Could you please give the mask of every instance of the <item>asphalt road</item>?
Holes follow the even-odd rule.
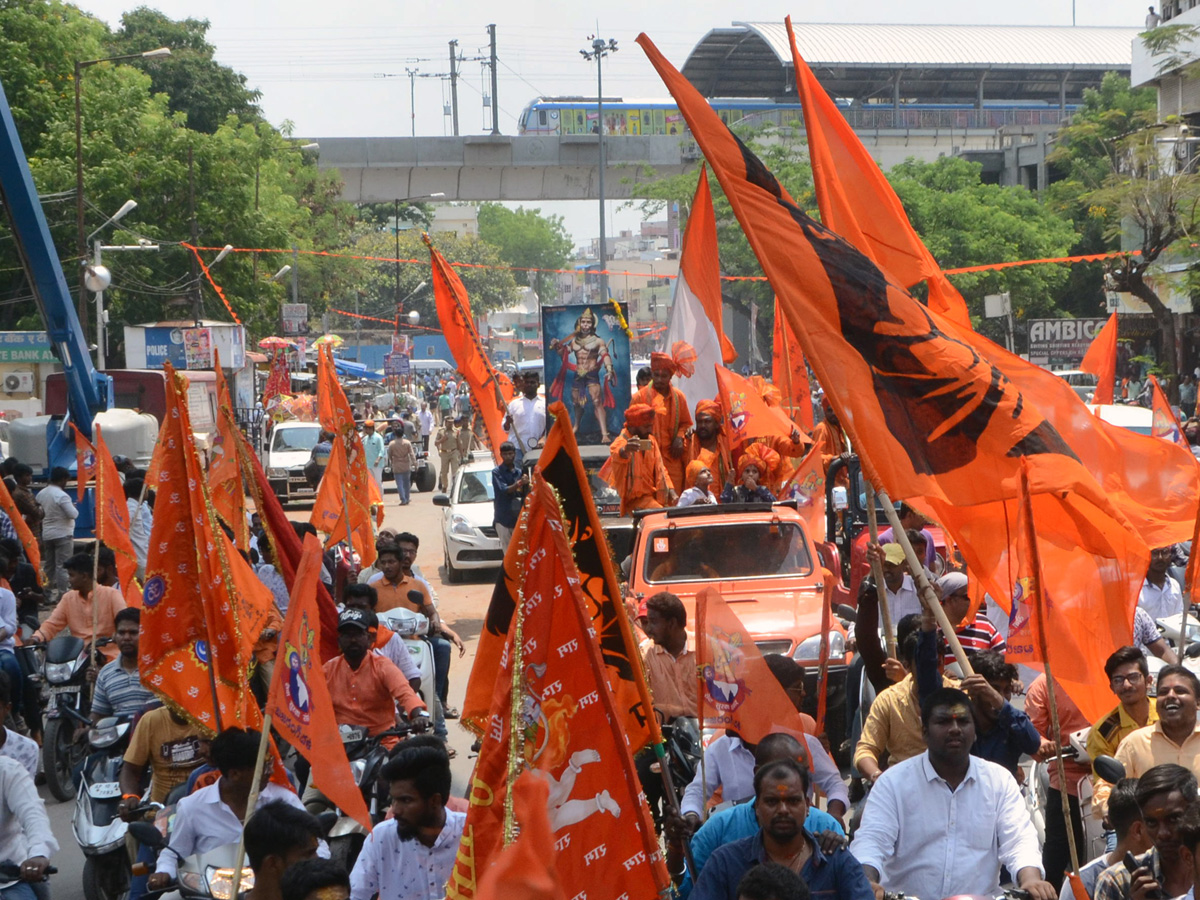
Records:
[[[451,706],[461,707],[478,637],[491,593],[496,570],[484,570],[463,584],[452,585],[444,581],[441,529],[442,509],[432,505],[430,493],[414,493],[408,507],[400,507],[393,485],[388,485],[385,500],[385,526],[414,533],[421,539],[417,563],[436,591],[441,615],[460,635],[466,647],[465,657],[452,659],[449,699]],[[42,788],[53,831],[61,847],[51,862],[60,870],[53,878],[51,887],[54,900],[83,900],[82,877],[84,858],[75,841],[71,826],[74,804],[57,802]],[[465,795],[474,761],[469,751],[474,737],[454,722],[449,722],[449,745],[458,753],[452,764],[455,793]],[[288,507],[289,518],[306,521],[311,510],[310,504]]]

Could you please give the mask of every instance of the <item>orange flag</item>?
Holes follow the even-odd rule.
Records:
[[[273,725],[312,766],[313,784],[339,808],[369,831],[372,827],[370,815],[354,777],[333,714],[333,709],[320,655],[322,624],[316,593],[322,562],[321,543],[311,534],[306,537],[284,624],[279,637],[279,653],[265,710]]]
[[[1114,403],[1118,336],[1118,316],[1114,310],[1105,324],[1095,336],[1080,365],[1081,369],[1097,376],[1098,381],[1091,403],[1099,405],[1110,405]]]
[[[33,567],[37,578],[40,584],[43,576],[41,564],[40,548],[37,541],[2,479],[0,479],[0,507],[9,517],[15,529],[28,561]]]
[[[273,597],[218,526],[192,437],[185,380],[167,363],[167,405],[156,451],[160,461],[155,488],[157,499],[143,591],[142,634],[139,665],[143,683],[171,706],[210,733],[232,725],[260,728],[261,714],[248,685],[254,647],[273,610]]]
[[[781,495],[781,499],[796,499],[797,509],[805,519],[808,531],[814,543],[820,543],[826,540],[825,470],[820,446],[814,446],[804,458],[797,464],[794,472]]]
[[[556,852],[548,814],[549,786],[547,781],[526,770],[519,775],[513,788],[513,805],[520,832],[516,839],[497,855],[493,864],[482,877],[478,892],[479,900],[568,900],[556,868]]]
[[[751,440],[772,436],[788,439],[796,427],[781,408],[768,406],[761,394],[750,381],[722,366],[716,366],[716,373],[718,389],[717,400],[721,405],[728,427],[730,449],[735,451]]]
[[[439,323],[460,374],[470,389],[475,406],[482,418],[495,460],[500,461],[500,444],[507,438],[503,426],[508,404],[513,398],[512,382],[498,375],[484,349],[470,310],[469,300],[465,287],[455,271],[434,247],[428,235],[423,235],[431,256],[433,291]]]
[[[696,596],[696,625],[698,666],[702,671],[701,703],[705,716],[705,726],[719,730],[727,728],[736,731],[747,743],[755,744],[771,732],[788,732],[803,742],[805,733],[813,730],[813,722],[804,722],[785,692],[771,673],[761,653],[739,619],[715,587],[705,587]]]
[[[792,419],[800,425],[806,432],[811,433],[814,426],[813,406],[807,367],[801,347],[775,300],[775,324],[773,338],[772,382],[783,394]]]
[[[620,714],[621,725],[633,753],[661,739],[636,640],[624,605],[611,554],[565,406],[557,402],[548,409],[552,424],[538,460],[537,471],[558,494],[576,566],[582,576],[581,584],[611,688]],[[487,729],[495,684],[495,673],[500,670],[517,603],[523,589],[519,549],[525,539],[521,519],[513,536],[487,610],[463,704],[461,723],[479,736]]]
[[[216,379],[218,402],[217,406],[216,429],[209,457],[208,477],[214,508],[223,521],[233,530],[236,547],[243,551],[249,551],[249,528],[246,515],[245,494],[241,472],[234,446],[235,433],[239,431],[234,414],[230,393],[220,362],[218,351],[214,348],[214,368]]]
[[[1190,451],[1190,446],[1184,436],[1179,422],[1170,403],[1156,378],[1152,374],[1148,379],[1152,387],[1152,435],[1172,442]]]
[[[97,539],[113,551],[123,595],[128,606],[142,607],[142,590],[136,579],[138,565],[136,552],[129,535],[130,523],[126,497],[117,469],[104,441],[99,423],[95,423],[96,444],[95,448],[95,478],[96,482],[95,499],[95,530]]]
[[[77,502],[82,502],[85,496],[88,484],[95,478],[96,458],[95,448],[79,428],[72,425],[75,439],[77,463]]]
[[[902,205],[881,169],[798,52],[790,17],[785,20],[790,43],[797,88],[804,111],[804,121],[821,221],[830,230],[847,240],[901,286],[910,287],[926,279],[929,283],[929,307],[968,329],[971,321],[963,298],[948,280],[912,226]]]
[[[526,539],[509,545],[516,549],[522,596],[498,667],[483,672],[493,685],[491,709],[476,766],[466,823],[446,897],[457,900],[477,897],[481,878],[496,859],[506,839],[506,795],[522,766],[550,785],[548,817],[557,856],[555,868],[561,881],[575,890],[584,884],[592,900],[654,897],[670,883],[595,637],[558,500],[550,485],[537,473],[519,522]]]

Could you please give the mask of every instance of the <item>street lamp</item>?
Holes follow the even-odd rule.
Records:
[[[618,51],[617,41],[613,39],[606,41],[597,36],[591,36],[591,50],[579,50],[585,61],[590,62],[594,59],[597,65],[597,101],[598,151],[599,163],[598,170],[599,216],[600,234],[599,241],[600,263],[600,290],[602,303],[608,303],[608,290],[606,244],[605,201],[605,134],[603,113],[602,58]]]
[[[140,239],[136,245],[103,245],[101,240],[95,240],[93,262],[85,268],[83,280],[87,289],[95,293],[97,368],[102,371],[106,368],[106,329],[108,315],[104,308],[104,292],[111,283],[111,271],[102,264],[102,251],[159,251],[159,245],[145,239]],[[120,218],[127,210],[122,206],[122,211],[110,221]],[[137,204],[129,200],[125,206],[131,208]]]
[[[93,60],[77,61],[74,66],[75,135],[76,167],[76,200],[78,255],[81,260],[86,259],[87,249],[87,240],[85,236],[82,143],[81,81],[83,70],[103,62],[121,61],[140,58],[159,58],[172,55],[170,48],[162,47],[140,53],[122,55]],[[79,288],[78,311],[80,322],[86,321],[86,289],[81,278]]]
[[[280,270],[268,279],[269,282],[278,282],[288,274],[292,270],[292,266],[289,264],[285,264]]]

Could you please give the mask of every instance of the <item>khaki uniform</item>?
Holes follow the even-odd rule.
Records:
[[[458,440],[457,433],[451,424],[442,424],[435,441],[435,446],[438,452],[440,464],[439,481],[439,490],[448,491],[452,488],[453,480],[461,461],[458,449]]]

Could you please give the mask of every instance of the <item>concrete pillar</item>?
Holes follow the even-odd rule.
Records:
[[[977,90],[976,109],[981,110],[984,108],[984,86],[988,73],[985,69],[979,75],[977,83]]]

